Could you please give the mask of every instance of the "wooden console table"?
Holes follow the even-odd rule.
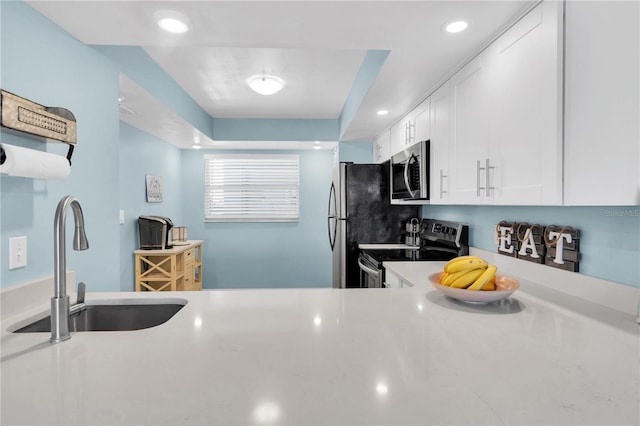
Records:
[[[158,250],[135,250],[135,291],[202,291],[202,240],[189,240],[186,245],[174,245],[172,249]]]

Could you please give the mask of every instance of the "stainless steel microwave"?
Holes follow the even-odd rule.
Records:
[[[396,154],[391,157],[391,198],[394,200],[429,200],[429,166],[430,140],[419,142]]]

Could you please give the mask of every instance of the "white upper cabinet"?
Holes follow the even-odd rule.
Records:
[[[397,123],[391,127],[390,132],[390,154],[393,155],[405,149],[407,145],[409,128],[408,127],[408,119],[405,117]]]
[[[430,100],[426,99],[406,116],[391,128],[391,155],[395,154],[418,142],[428,140],[430,135],[430,127],[429,110]]]
[[[418,142],[425,141],[430,139],[430,98],[429,97],[411,112],[412,128],[413,132],[410,145],[412,145]]]
[[[563,97],[562,74],[562,2],[545,1],[526,15],[486,49],[486,67],[489,95],[489,128],[490,142],[488,194],[493,204],[522,205],[562,205],[562,101]]]
[[[461,204],[479,204],[487,201],[484,195],[486,178],[486,172],[484,164],[489,152],[488,139],[487,107],[488,101],[486,74],[484,67],[484,54],[480,54],[451,78],[450,83],[452,108],[451,121],[451,139],[450,150],[451,170],[450,199],[452,203]],[[434,170],[431,170],[431,178],[434,179]]]
[[[430,96],[430,169],[431,173],[430,178],[430,198],[431,204],[444,204],[449,202],[450,180],[449,146],[451,139],[450,135],[451,131],[451,120],[450,83],[448,81]]]
[[[640,129],[639,85],[640,41],[639,26],[640,7],[638,2],[566,2],[565,115],[565,205],[640,205]]]
[[[375,163],[382,163],[390,158],[391,133],[389,129],[382,133],[375,139],[373,147],[373,155]]]
[[[451,202],[461,204],[546,205],[560,205],[562,201],[562,3],[549,1],[540,4],[502,35],[451,79],[452,100],[453,104],[451,158]]]

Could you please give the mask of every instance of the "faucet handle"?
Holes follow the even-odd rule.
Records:
[[[77,304],[85,303],[84,302],[85,298],[86,286],[84,282],[80,282],[78,283],[77,296]]]

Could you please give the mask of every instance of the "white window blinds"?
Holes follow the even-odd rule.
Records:
[[[299,221],[299,155],[292,155],[215,154],[205,156],[205,221]]]

